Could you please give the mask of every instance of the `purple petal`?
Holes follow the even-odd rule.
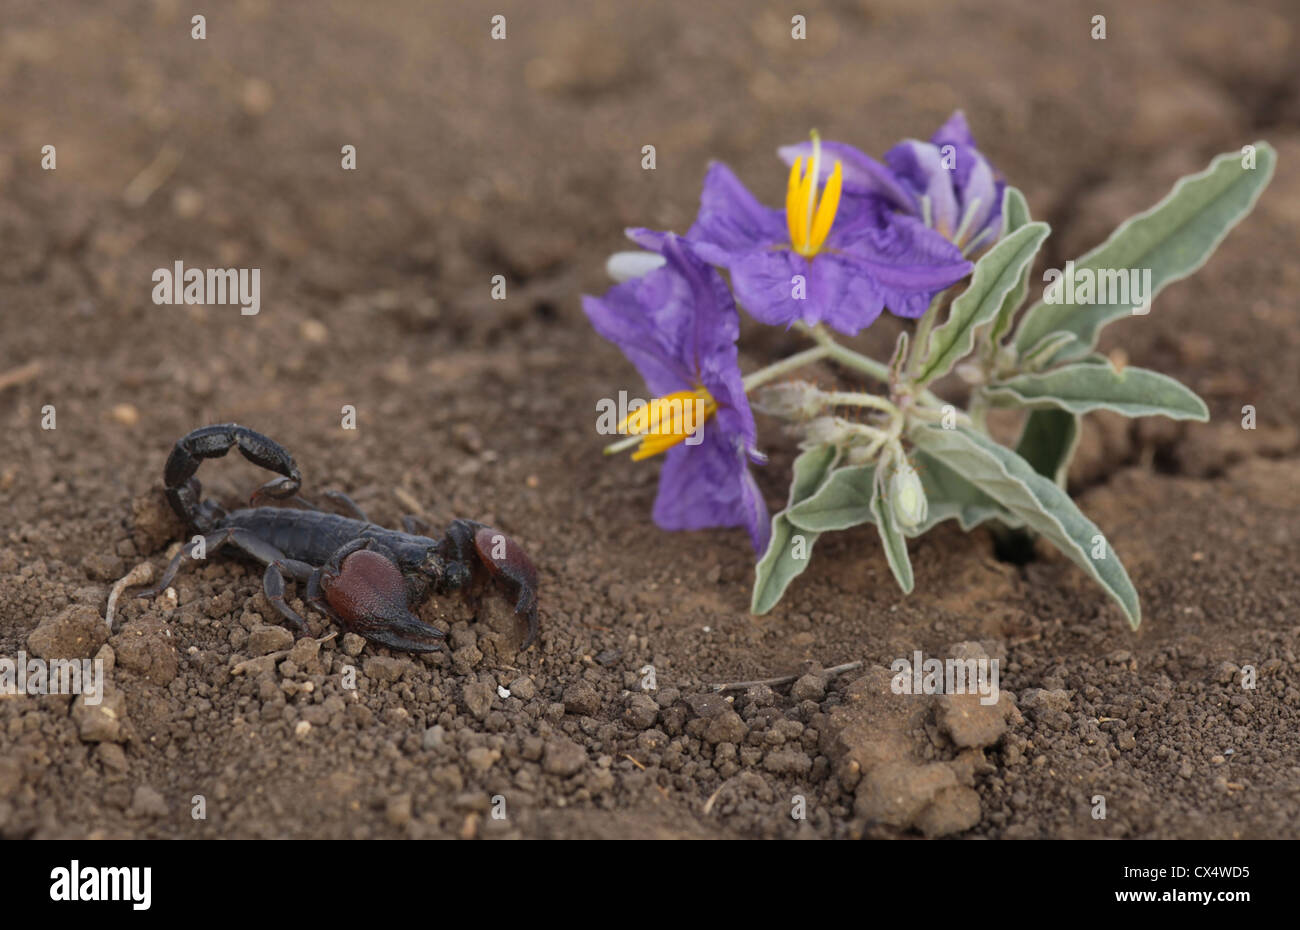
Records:
[[[770,246],[730,258],[728,266],[738,302],[754,318],[765,324],[787,326],[797,320],[815,324],[821,315],[814,310],[809,299],[795,297],[795,276],[803,275],[806,293],[809,274],[808,261],[790,249],[777,249]]]
[[[661,473],[658,493],[653,512],[655,522],[665,530],[694,530],[726,527],[745,526],[749,531],[756,550],[763,551],[770,529],[766,506],[750,473],[743,448],[720,430],[710,428],[706,423],[700,444],[694,446],[678,445],[668,451]]]
[[[699,245],[698,254],[707,261],[723,265],[722,256],[763,248],[775,241],[785,241],[788,237],[784,212],[763,206],[724,163],[713,163],[707,172],[703,187],[699,215],[685,238]]]
[[[875,321],[885,306],[885,292],[875,278],[873,271],[863,263],[840,254],[822,253],[815,257],[810,267],[809,304],[816,309],[817,319],[811,322],[822,321],[838,332],[852,336]]]
[[[932,225],[942,233],[951,237],[960,221],[955,171],[944,167],[939,146],[908,139],[893,148],[885,155],[889,165],[913,190],[919,199],[922,195],[929,199]],[[924,216],[919,208],[913,215]]]
[[[901,185],[890,170],[853,146],[837,142],[821,142],[823,155],[818,182],[823,183],[831,174],[835,160],[841,162],[843,191],[847,194],[860,195],[873,195],[882,197],[895,209],[910,213],[918,209],[914,197]],[[810,141],[778,148],[778,154],[787,165],[792,165],[796,158],[811,158],[814,144]]]
[[[959,147],[974,149],[976,145],[963,111],[957,109],[943,125],[939,127],[931,138],[932,143],[940,147],[949,144]]]
[[[601,298],[586,296],[582,298],[583,309],[593,326],[600,335],[620,348],[637,369],[651,391],[657,396],[688,388],[691,373],[678,357],[674,346],[668,341],[646,309],[668,291],[661,280],[665,270],[661,269],[645,276],[613,287]],[[669,303],[658,303],[668,311]]]
[[[1000,222],[1001,199],[992,169],[985,158],[972,150],[969,154],[973,163],[961,194],[963,213],[974,205],[974,213],[968,226],[967,238],[972,238],[987,226],[996,213]]]
[[[866,217],[845,226],[837,239],[833,230],[831,244],[837,251],[837,256],[856,274],[869,280],[887,307],[896,315],[912,318],[922,315],[934,293],[957,282],[970,273],[972,266],[953,244],[915,218],[893,214],[885,222],[870,223]],[[814,265],[823,257],[818,255]]]
[[[690,283],[695,310],[688,351],[696,377],[719,404],[719,424],[727,434],[740,436],[747,448],[756,443],[756,427],[744,388],[738,360],[739,316],[731,292],[719,273],[696,256],[694,244],[671,233],[665,234],[637,229],[628,233],[643,246],[658,245],[668,264]]]
[[[747,465],[741,475],[741,494],[742,520],[750,536],[755,552],[760,554],[766,551],[770,539],[771,525],[769,512],[760,490]]]
[[[747,450],[753,450],[757,442],[757,430],[754,418],[743,384],[743,377],[739,367],[738,352],[733,342],[728,351],[718,351],[702,360],[700,375],[703,385],[718,404],[715,430],[738,439]]]

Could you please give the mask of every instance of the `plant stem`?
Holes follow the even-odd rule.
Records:
[[[827,357],[830,353],[827,347],[823,345],[818,345],[746,375],[743,380],[743,385],[746,393],[788,373],[820,359]]]
[[[855,406],[868,407],[886,412],[890,419],[888,430],[883,430],[860,424],[854,426],[857,430],[873,439],[865,454],[869,458],[874,456],[882,446],[892,443],[896,444],[906,425],[906,418],[903,412],[888,399],[871,394],[855,392],[827,392],[822,395],[825,402],[833,406]]]
[[[911,414],[918,419],[929,422],[942,422],[947,414],[940,408],[920,405],[916,405],[911,410]],[[954,405],[950,405],[954,407],[953,414],[956,423],[965,426],[973,425],[969,415],[964,411],[957,409]]]
[[[889,382],[889,371],[888,366],[868,357],[862,355],[841,345],[821,326],[811,327],[796,321],[795,328],[808,335],[823,348],[827,356],[876,380],[885,383]]]
[[[919,322],[916,332],[911,355],[908,361],[907,371],[910,378],[914,380],[918,373],[924,355],[928,353],[929,337],[941,308],[946,302],[948,290],[944,290],[935,295]]]
[[[974,427],[988,435],[987,421],[987,412],[989,408],[988,402],[982,390],[976,389],[972,391],[968,409],[968,413]]]
[[[886,398],[866,393],[852,392],[825,392],[821,395],[824,402],[832,406],[852,406],[871,407],[888,413],[892,416],[896,416],[899,412],[896,406]]]

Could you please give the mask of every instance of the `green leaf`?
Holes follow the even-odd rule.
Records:
[[[1046,367],[1056,355],[1061,348],[1074,341],[1074,336],[1070,333],[1058,331],[1047,335],[1019,359],[1018,368],[1020,372],[1034,372]]]
[[[1041,475],[1024,459],[980,433],[965,427],[948,429],[916,423],[908,434],[916,446],[954,469],[1023,521],[1025,525],[1050,541],[1064,554],[1091,575],[1122,608],[1131,625],[1136,629],[1140,622],[1140,606],[1136,591],[1109,543],[1094,523],[1081,513],[1065,492],[1053,482]],[[1094,559],[1091,553],[1099,543],[1104,557]]]
[[[928,512],[925,521],[905,531],[908,537],[917,538],[944,520],[956,519],[963,531],[968,531],[989,520],[996,519],[1012,527],[1019,527],[1022,522],[981,490],[939,459],[917,449],[913,456],[915,466],[920,476],[928,501]]]
[[[1108,365],[1082,363],[1063,366],[1046,372],[1021,374],[987,386],[984,391],[989,401],[997,406],[1012,406],[1036,409],[1057,408],[1079,415],[1100,409],[1110,410],[1129,417],[1164,416],[1177,420],[1209,420],[1208,408],[1196,394],[1174,379],[1160,373],[1136,367],[1126,367],[1120,370]]]
[[[751,604],[751,613],[764,615],[778,603],[791,582],[807,568],[817,535],[805,532],[803,559],[794,554],[793,537],[799,533],[787,517],[790,507],[815,494],[825,481],[840,457],[840,450],[833,446],[821,446],[807,450],[797,457],[793,465],[793,473],[787,508],[771,517],[771,536],[767,550],[756,566],[756,575]]]
[[[1079,417],[1059,408],[1032,410],[1024,424],[1015,451],[1038,472],[1064,489],[1066,485],[1069,465],[1079,440],[1080,432]]]
[[[847,529],[873,520],[870,504],[874,487],[875,465],[862,465],[836,469],[817,492],[789,509],[787,513],[790,522],[801,529],[812,532],[823,532]]]
[[[904,531],[909,538],[919,537],[939,523],[955,518],[966,532],[991,519],[997,519],[1014,527],[1022,523],[994,500],[941,461],[918,450],[914,461],[928,499],[928,514],[923,522]],[[842,467],[834,472],[818,493],[788,511],[787,516],[793,524],[809,532],[827,532],[847,529],[866,523],[876,523],[876,518],[870,504],[874,489],[875,465]]]
[[[1252,208],[1273,174],[1276,153],[1267,143],[1257,142],[1255,168],[1244,168],[1239,151],[1219,155],[1203,172],[1180,179],[1167,196],[1154,207],[1123,222],[1104,243],[1075,261],[1075,271],[1092,270],[1151,269],[1151,293],[1146,296],[1148,303],[1169,283],[1182,279],[1201,267],[1229,232]],[[1130,293],[1127,301],[1083,305],[1037,302],[1025,313],[1013,343],[1021,353],[1054,331],[1070,331],[1076,340],[1058,354],[1057,359],[1072,359],[1087,353],[1096,343],[1102,326],[1131,312],[1140,305]]]
[[[891,571],[905,594],[910,594],[914,586],[914,579],[907,547],[906,539],[896,524],[892,508],[882,497],[878,482],[874,482],[870,502],[870,506]]]
[[[1016,311],[1023,302],[1027,294],[1032,261],[1023,267],[1022,272],[1015,285],[1006,295],[991,329],[989,339],[990,343],[996,346],[1009,331]],[[1001,235],[1005,236],[1027,225],[1031,219],[1027,203],[1023,195],[1018,189],[1009,186],[1005,189],[1002,210],[1002,226]]]
[[[961,359],[973,350],[975,330],[993,319],[1000,310],[1003,302],[1033,259],[1050,229],[1045,223],[1031,222],[1002,239],[977,262],[969,285],[953,302],[948,320],[933,331],[917,381],[917,385],[923,385],[947,372]]]

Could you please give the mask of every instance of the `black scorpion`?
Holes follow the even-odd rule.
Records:
[[[309,631],[306,622],[285,600],[285,578],[306,584],[304,600],[315,609],[368,640],[402,652],[438,651],[446,634],[420,620],[411,610],[431,593],[476,592],[490,579],[504,586],[515,600],[515,613],[527,621],[528,630],[523,649],[534,643],[538,630],[536,569],[522,548],[495,529],[464,519],[454,519],[441,540],[419,534],[424,522],[410,516],[403,518],[404,533],[374,525],[348,496],[335,490],[324,495],[352,513],[352,517],[321,511],[298,495],[302,477],[290,454],[272,439],[234,423],[197,428],[176,443],[163,469],[167,497],[176,514],[203,537],[203,555],[231,545],[265,565],[264,594],[297,635]],[[225,456],[234,447],[250,462],[280,475],[254,492],[248,508],[227,512],[212,500],[203,500],[196,473],[203,459]],[[169,586],[187,555],[193,555],[197,547],[186,545],[171,561],[158,584],[138,596],[152,598]],[[259,505],[267,501],[294,502],[307,509]]]

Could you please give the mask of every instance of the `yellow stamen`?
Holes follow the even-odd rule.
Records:
[[[788,179],[786,206],[787,222],[792,248],[801,255],[811,258],[821,250],[829,234],[837,212],[842,190],[842,164],[837,160],[824,188],[818,204],[816,183],[820,172],[820,137],[814,130],[812,134],[813,152],[805,167],[802,157],[795,160]]]
[[[804,239],[804,233],[802,227],[802,220],[805,215],[802,204],[801,170],[803,161],[801,157],[796,159],[791,167],[788,183],[786,204],[787,222],[791,240],[796,249]]]
[[[810,240],[813,251],[819,250],[829,233],[838,209],[842,187],[842,164],[837,161],[824,189],[817,209]]]
[[[679,391],[653,400],[629,414],[618,426],[618,431],[642,437],[637,450],[632,456],[633,461],[640,461],[666,451],[699,431],[706,420],[717,411],[717,403],[703,386],[693,390]]]

